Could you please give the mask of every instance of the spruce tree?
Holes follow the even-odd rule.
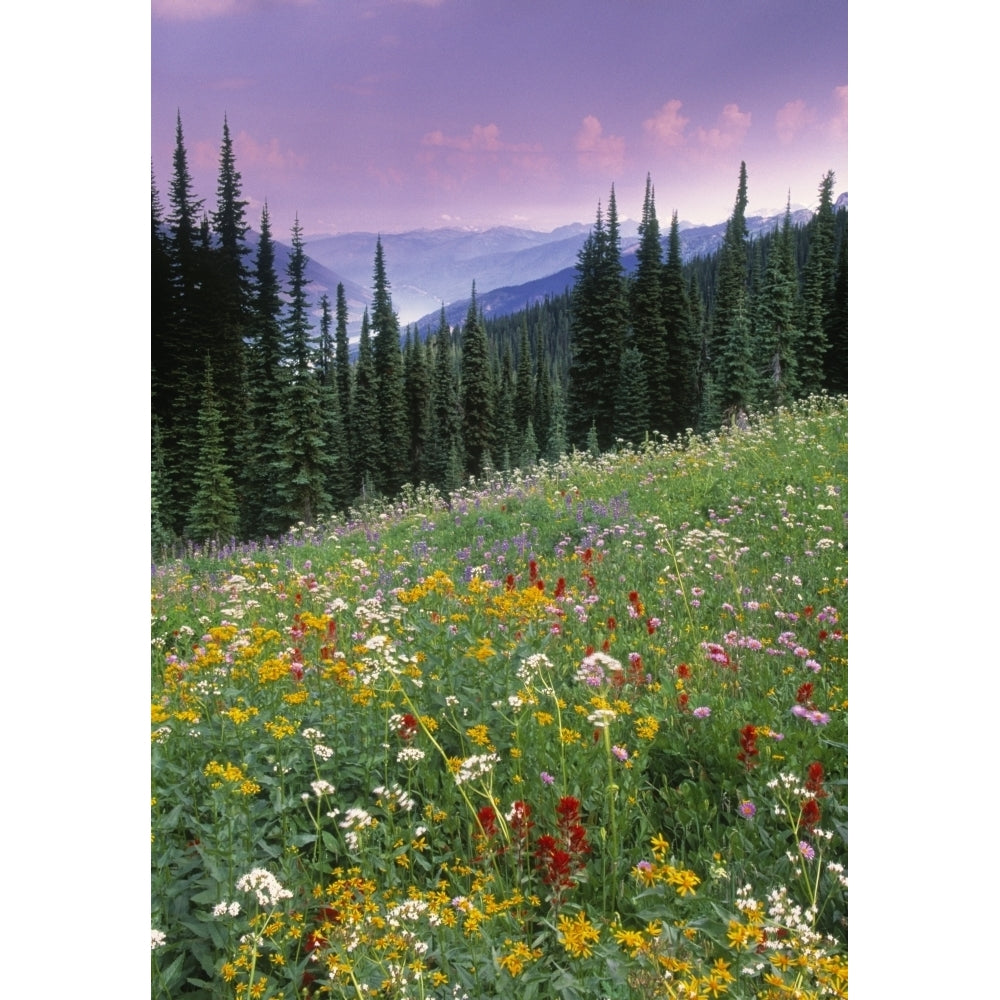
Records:
[[[493,448],[499,468],[506,471],[512,468],[516,461],[520,449],[515,420],[515,379],[509,342],[505,348],[502,361],[494,381],[496,389]]]
[[[428,476],[430,481],[445,492],[456,489],[464,482],[464,467],[461,420],[462,416],[451,331],[442,305],[438,330],[435,336],[431,393],[431,436],[428,445]]]
[[[305,288],[308,282],[302,230],[296,214],[292,232],[292,250],[287,269],[289,296],[288,310],[284,323],[285,336],[289,347],[289,378],[275,423],[280,443],[276,482],[276,504],[272,512],[285,529],[297,522],[312,524],[330,512],[332,502],[326,487],[331,475],[329,454],[320,399],[319,382],[314,368],[310,337],[309,304]]]
[[[390,496],[396,494],[408,478],[410,451],[409,447],[399,323],[393,307],[385,265],[383,248],[379,236],[376,247],[373,279],[374,287],[371,321],[373,333],[373,357],[378,389],[376,404],[381,442],[381,463],[377,480],[378,487]]]
[[[846,216],[846,210],[841,210],[844,217],[844,225],[837,258],[836,275],[834,283],[830,309],[827,318],[827,333],[828,349],[826,353],[824,368],[826,389],[833,394],[846,394],[848,390],[848,262]]]
[[[487,338],[477,305],[475,285],[473,284],[471,298],[462,334],[460,393],[462,416],[462,432],[466,461],[466,472],[472,476],[481,476],[492,463],[493,430],[495,405]]]
[[[634,344],[630,344],[622,351],[618,383],[620,388],[616,409],[616,436],[629,443],[637,444],[645,438],[650,425],[647,397],[646,366],[644,359]]]
[[[654,188],[647,174],[645,197],[639,229],[639,245],[637,249],[637,266],[630,288],[630,316],[635,345],[643,359],[646,376],[647,398],[650,428],[666,432],[670,430],[674,405],[670,396],[669,361],[667,345],[667,329],[663,311],[663,259],[659,225],[656,214]]]
[[[799,351],[800,333],[797,326],[798,304],[797,299],[798,281],[793,253],[790,200],[781,229],[771,243],[761,289],[755,302],[756,322],[757,369],[760,377],[760,401],[779,406],[788,404],[797,394],[797,358]]]
[[[516,436],[520,446],[523,442],[528,425],[531,421],[534,409],[534,391],[533,364],[528,333],[526,313],[522,313],[515,391],[514,418]]]
[[[578,255],[576,280],[571,299],[569,382],[567,406],[567,431],[571,444],[584,445],[591,426],[595,427],[601,447],[610,447],[614,433],[614,412],[618,364],[627,326],[627,314],[620,246],[620,234],[614,189],[612,188],[609,204],[607,227],[599,204],[594,226]]]
[[[835,272],[834,259],[834,218],[832,194],[835,174],[830,170],[821,181],[819,191],[819,207],[809,227],[810,231],[808,258],[803,275],[803,313],[799,372],[800,392],[805,396],[819,392],[824,386],[824,363],[828,348],[827,330],[828,316],[832,303]]]
[[[320,337],[316,354],[315,369],[318,379],[318,392],[323,434],[326,444],[325,464],[326,468],[326,490],[330,497],[333,508],[338,511],[346,510],[353,498],[349,452],[344,429],[342,410],[339,398],[334,336],[332,332],[333,320],[328,296],[323,294],[320,301],[321,308]]]
[[[352,457],[354,489],[362,500],[369,500],[380,494],[378,483],[381,472],[381,446],[377,408],[378,382],[375,372],[373,351],[367,307],[363,312],[355,377],[351,398],[350,423],[352,434]]]
[[[206,356],[198,423],[198,460],[191,473],[194,489],[192,504],[188,511],[185,532],[188,537],[197,542],[225,542],[235,535],[238,525],[237,498],[226,461],[221,412],[215,394],[211,358]]]
[[[428,448],[431,435],[431,377],[427,353],[418,335],[412,336],[408,326],[404,360],[404,375],[406,408],[410,449],[408,468],[408,480],[414,484],[429,481]]]
[[[682,261],[677,211],[672,216],[668,242],[667,258],[663,270],[663,316],[666,333],[669,413],[669,419],[666,430],[671,437],[695,426],[699,407],[699,383],[700,335],[695,323]]]
[[[733,213],[728,221],[724,241],[719,253],[715,297],[708,348],[708,372],[711,382],[711,406],[727,415],[734,416],[738,410],[752,405],[755,381],[751,355],[751,323],[748,284],[749,267],[748,238],[745,215],[748,202],[746,164],[741,163],[737,195]]]
[[[336,295],[335,357],[338,395],[345,437],[349,445],[351,438],[350,420],[351,374],[350,353],[348,331],[348,309],[345,291],[342,283],[337,284]]]

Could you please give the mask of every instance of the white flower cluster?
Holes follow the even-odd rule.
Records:
[[[163,932],[155,928],[151,928],[151,950],[154,950],[159,947],[164,947],[166,943],[166,937]]]
[[[476,755],[464,759],[455,776],[455,783],[459,785],[476,780],[490,772],[500,760],[499,756],[495,753]]]
[[[523,660],[517,670],[517,676],[524,685],[529,688],[541,677],[543,671],[553,669],[553,664],[545,654],[536,653]]]
[[[274,906],[282,899],[291,898],[293,893],[282,887],[275,877],[265,869],[257,868],[237,879],[236,888],[241,891],[254,893],[260,905],[269,907]]]
[[[311,782],[311,787],[317,798],[327,795],[333,795],[336,790],[332,784],[322,779]]]
[[[351,808],[344,814],[344,818],[338,825],[345,830],[345,839],[351,851],[358,851],[360,846],[360,839],[359,834],[362,830],[376,826],[378,822],[366,810],[358,808]],[[339,815],[339,811],[328,814],[332,819]]]
[[[226,916],[235,917],[239,915],[241,909],[239,901],[234,901],[230,903],[222,901],[213,908],[213,916],[218,917]]]
[[[384,798],[388,800],[388,808],[391,810],[398,808],[408,812],[412,810],[417,803],[398,783],[394,783],[390,788],[380,786],[373,789],[373,794],[381,799]]]
[[[414,764],[418,763],[424,759],[426,755],[424,750],[414,747],[405,747],[398,751],[397,756],[397,763]]]
[[[609,709],[598,709],[586,717],[588,722],[598,729],[604,729],[617,719],[617,713]]]

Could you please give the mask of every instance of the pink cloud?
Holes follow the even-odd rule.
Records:
[[[673,99],[664,104],[656,114],[642,123],[645,131],[656,139],[659,143],[668,147],[676,147],[683,146],[685,142],[684,130],[690,120],[680,114],[681,100]]]
[[[848,131],[848,86],[844,85],[834,88],[833,95],[835,110],[834,115],[827,123],[826,128],[830,137],[836,139],[846,139]]]
[[[625,140],[622,136],[605,135],[600,121],[594,115],[589,115],[584,118],[575,138],[575,146],[580,166],[589,169],[597,169],[613,175],[621,173],[624,164]]]
[[[802,99],[787,102],[775,115],[775,127],[779,140],[783,143],[789,143],[799,134],[814,123],[817,117],[815,109],[809,108]]]
[[[306,6],[317,2],[317,0],[152,0],[152,16],[166,20],[186,21],[191,20],[203,20],[243,13],[268,6],[286,5],[299,6]]]
[[[446,136],[440,129],[424,134],[420,143],[425,146],[438,147],[469,153],[485,152],[494,153],[506,152],[515,153],[523,153],[540,152],[540,147],[522,143],[514,144],[501,141],[499,127],[494,123],[487,125],[474,125],[471,134],[464,136]]]
[[[745,136],[750,127],[751,121],[751,112],[741,112],[737,104],[733,103],[724,107],[717,126],[711,129],[698,128],[698,141],[702,146],[716,151],[728,149],[738,144]]]
[[[237,163],[255,166],[264,165],[270,169],[285,170],[301,169],[306,163],[305,157],[289,149],[281,150],[277,138],[271,138],[267,143],[260,143],[246,132],[241,130],[234,139],[234,147]],[[218,160],[218,151],[216,151],[216,163]]]

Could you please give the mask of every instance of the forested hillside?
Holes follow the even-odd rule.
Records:
[[[740,163],[734,206],[719,253],[682,263],[676,213],[663,241],[651,178],[647,178],[636,271],[624,272],[615,188],[598,207],[590,235],[580,252],[574,289],[513,315],[485,321],[473,293],[464,323],[453,329],[442,314],[435,329],[401,329],[391,296],[391,265],[378,238],[373,253],[371,312],[364,311],[357,351],[348,343],[348,305],[343,286],[313,302],[306,276],[306,245],[298,221],[291,231],[292,253],[284,273],[278,273],[267,205],[262,209],[256,253],[247,247],[249,224],[228,124],[224,121],[214,208],[193,192],[180,117],[166,207],[152,182],[152,544],[158,554],[180,543],[262,539],[346,510],[363,498],[394,495],[407,483],[429,483],[445,493],[491,469],[527,466],[577,448],[600,452],[654,433],[670,437],[742,420],[744,411],[781,405],[817,392],[847,393],[847,210],[834,211],[832,171],[819,180],[819,208],[808,225],[792,225],[790,210],[781,229],[754,239],[747,232],[748,174]]]

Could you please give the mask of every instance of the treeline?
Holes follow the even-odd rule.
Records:
[[[400,331],[380,238],[374,249],[372,301],[362,316],[359,344],[351,351],[344,288],[314,304],[307,291],[305,242],[296,218],[286,273],[279,277],[267,204],[263,207],[254,259],[245,241],[249,227],[228,124],[224,120],[215,208],[209,212],[193,191],[179,115],[167,210],[152,182],[152,543],[158,553],[182,541],[276,538],[300,521],[310,523],[378,496],[393,497],[407,483],[429,483],[446,492],[494,469],[524,467],[575,448],[598,451],[657,432],[668,436],[716,427],[750,409],[779,404],[816,392],[847,393],[847,212],[833,212],[833,173],[820,181],[820,208],[808,226],[792,226],[790,211],[778,231],[751,241],[746,230],[747,177],[741,164],[736,202],[720,252],[683,265],[675,213],[664,254],[651,184],[647,177],[636,272],[628,276],[623,267],[614,188],[579,255],[574,288],[517,314],[485,321],[473,294],[463,326],[452,330],[442,312],[436,329]]]

